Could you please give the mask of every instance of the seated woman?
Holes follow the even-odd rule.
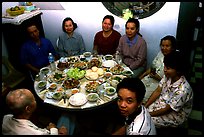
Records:
[[[141,34],[139,32],[140,24],[138,20],[139,19],[129,18],[125,25],[126,30],[126,34],[121,37],[119,41],[119,44],[117,50],[120,54],[122,58],[123,63],[127,65],[133,72],[134,73],[132,77],[137,77],[142,74],[144,70],[145,72],[146,66],[147,50],[147,46],[146,42],[143,38]]]
[[[84,41],[82,35],[75,31],[76,27],[77,29],[77,24],[70,18],[68,17],[64,19],[62,25],[62,29],[64,33],[62,33],[59,37],[56,48],[56,51],[59,53],[60,57],[67,57],[71,56],[83,54],[81,53],[85,52],[85,46]]]
[[[187,119],[192,109],[193,97],[193,92],[191,87],[184,75],[185,69],[185,59],[183,59],[181,53],[177,51],[173,51],[164,57],[164,75],[155,91],[152,94],[146,103],[145,106],[147,108],[151,115],[154,123],[155,123],[156,128],[167,127],[178,127],[184,123]]]
[[[151,93],[155,90],[164,74],[164,70],[163,72],[164,67],[163,60],[164,56],[176,50],[176,40],[174,36],[168,35],[164,37],[160,40],[160,48],[161,50],[157,55],[152,62],[151,68],[148,69],[139,77],[145,85],[146,89],[145,98],[144,96],[143,102],[147,102],[145,101],[150,97]]]
[[[114,23],[114,17],[111,15],[107,15],[103,18],[102,25],[102,30],[96,33],[95,38],[94,36],[94,40],[93,53],[96,54],[103,55],[110,54],[114,55],[118,46],[119,40],[121,36],[121,34],[117,31],[113,29]]]
[[[124,78],[117,86],[118,101],[117,102],[119,110],[121,114],[124,118],[124,126],[123,126],[114,132],[113,135],[156,135],[155,125],[154,124],[149,113],[146,108],[142,105],[142,101],[145,93],[145,87],[142,81],[138,78]]]

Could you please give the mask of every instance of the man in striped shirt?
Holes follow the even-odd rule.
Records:
[[[115,132],[114,131],[113,135],[156,135],[156,131],[155,126],[149,113],[146,108],[142,105],[142,101],[144,97],[145,91],[145,87],[143,83],[140,79],[136,78],[124,78],[117,86],[118,102],[117,100],[118,107],[122,116],[124,116],[124,125]]]

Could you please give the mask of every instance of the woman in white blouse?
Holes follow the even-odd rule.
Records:
[[[147,102],[145,101],[150,97],[151,93],[155,90],[164,74],[163,70],[164,68],[163,60],[165,55],[166,55],[176,50],[176,40],[174,36],[168,35],[164,37],[163,37],[160,42],[160,48],[161,50],[157,55],[152,62],[151,68],[148,69],[139,77],[145,85],[146,89],[145,98],[144,96],[143,102]]]

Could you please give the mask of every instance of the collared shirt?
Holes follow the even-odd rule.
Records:
[[[171,84],[171,78],[167,79],[165,74],[159,84],[160,87],[162,87],[162,90],[160,95],[158,99],[152,104],[148,107],[148,111],[150,112],[158,110],[162,108],[166,107],[167,104],[174,110],[169,113],[165,115],[154,117],[152,117],[153,120],[157,128],[158,127],[163,127],[168,126],[173,127],[177,127],[177,126],[182,124],[188,117],[192,109],[193,99],[193,92],[191,87],[184,76],[181,76],[180,79],[175,82]]]
[[[48,65],[49,64],[48,57],[50,51],[54,56],[58,53],[56,53],[54,48],[52,44],[48,39],[44,38],[40,38],[41,44],[39,47],[34,41],[30,40],[29,40],[22,45],[21,52],[21,62],[23,65],[28,64],[30,64],[39,69]]]
[[[128,36],[124,35],[120,38],[119,44],[117,49],[120,53],[123,58],[123,63],[124,63],[132,70],[134,70],[140,67],[146,67],[147,59],[147,46],[146,42],[142,37],[138,35],[137,37],[138,37],[135,44],[130,47],[129,44],[128,42],[127,44],[127,37]]]
[[[83,54],[81,53],[85,52],[85,46],[84,41],[81,34],[78,33],[74,31],[72,36],[70,38],[67,33],[62,33],[59,37],[58,46],[57,44],[56,51],[59,53],[60,57],[67,57],[77,55]]]
[[[131,47],[136,44],[138,38],[138,34],[136,34],[136,35],[132,41],[130,40],[129,39],[126,35],[127,42],[129,46],[130,47]]]
[[[156,135],[156,131],[155,126],[148,111],[147,110],[144,106],[140,106],[142,107],[142,109],[141,113],[137,116],[136,117],[133,122],[129,125],[127,125],[126,132],[127,135]]]
[[[9,114],[5,115],[3,119],[2,130],[2,134],[5,135],[49,135],[50,133],[50,131],[49,130],[40,128],[35,125],[30,121],[25,119],[15,119],[12,114]]]

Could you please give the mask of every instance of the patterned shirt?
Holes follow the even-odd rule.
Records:
[[[149,113],[145,107],[141,105],[142,109],[141,113],[137,116],[136,117],[133,122],[129,125],[127,126],[126,130],[126,134],[129,135],[156,135],[156,131],[155,126]]]
[[[182,124],[188,117],[192,109],[193,99],[193,92],[191,87],[184,76],[181,76],[179,80],[178,80],[172,84],[171,83],[171,79],[166,79],[165,74],[159,84],[160,87],[162,87],[162,90],[160,96],[154,103],[149,106],[148,111],[151,112],[166,107],[167,104],[170,105],[171,109],[173,109],[174,110],[165,115],[160,116],[156,117],[152,117],[156,127],[164,127],[168,126],[172,127],[176,127]]]

